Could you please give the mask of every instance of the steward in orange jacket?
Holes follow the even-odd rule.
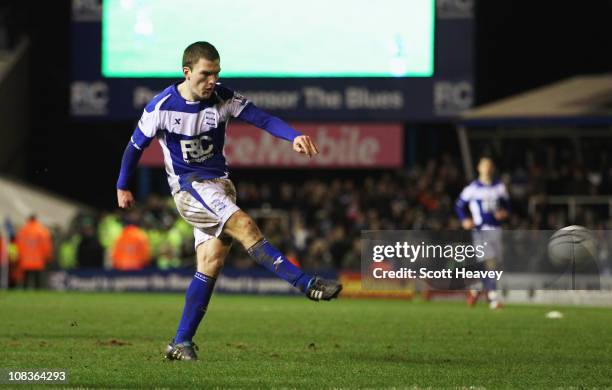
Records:
[[[145,232],[135,225],[129,224],[124,227],[113,248],[112,252],[113,268],[119,270],[125,271],[140,270],[146,267],[150,261],[150,250],[148,238]]]
[[[24,226],[16,233],[16,242],[18,253],[18,258],[17,265],[20,271],[24,272],[27,285],[35,284],[38,288],[42,286],[42,271],[44,271],[46,264],[51,260],[53,247],[51,236],[48,230],[37,220],[35,216],[31,216]]]

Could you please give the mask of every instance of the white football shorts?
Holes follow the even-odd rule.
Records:
[[[209,180],[195,181],[191,183],[192,187],[187,190],[181,190],[174,195],[174,200],[180,215],[189,223],[194,227],[195,248],[214,237],[219,237],[222,233],[224,225],[227,221],[239,208],[236,204],[236,190],[231,180],[224,178],[218,178]]]

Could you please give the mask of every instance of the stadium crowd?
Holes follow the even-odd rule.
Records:
[[[239,206],[249,211],[258,221],[266,237],[295,261],[308,268],[358,269],[360,262],[360,235],[362,230],[396,229],[457,230],[462,228],[453,211],[454,202],[466,182],[460,164],[448,154],[405,170],[391,171],[367,171],[365,175],[345,177],[295,179],[282,181],[265,180],[261,181],[236,180]],[[152,195],[128,212],[117,211],[93,215],[79,215],[67,231],[51,228],[52,246],[52,268],[66,269],[81,268],[102,268],[122,270],[135,270],[150,267],[169,269],[192,265],[194,253],[192,229],[177,213],[171,196]],[[609,205],[576,208],[576,220],[568,221],[567,207],[543,206],[529,213],[527,199],[558,194],[569,195],[592,195],[612,193],[612,169],[590,171],[576,164],[547,165],[534,162],[527,167],[523,165],[503,169],[499,178],[507,184],[511,198],[512,214],[505,227],[509,229],[556,229],[574,222],[595,229],[608,229],[612,227]],[[241,247],[234,245],[228,259],[228,265],[239,268],[249,267],[253,264]],[[20,256],[16,243],[18,229],[10,228],[9,254],[15,266]]]

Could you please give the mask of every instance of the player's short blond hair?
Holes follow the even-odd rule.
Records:
[[[182,61],[182,66],[192,69],[192,66],[201,58],[211,61],[218,60],[220,56],[217,50],[213,45],[208,42],[204,41],[200,41],[190,44],[184,51]]]

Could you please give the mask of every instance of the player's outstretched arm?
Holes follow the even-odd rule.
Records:
[[[146,106],[140,119],[126,147],[122,158],[120,171],[116,186],[118,206],[125,209],[132,207],[135,203],[134,197],[132,193],[129,189],[129,184],[136,170],[144,149],[148,147],[159,129],[158,122],[158,107],[163,100],[160,100],[161,93]]]
[[[257,127],[265,130],[276,137],[284,139],[292,142],[294,150],[299,153],[306,154],[310,157],[319,153],[318,149],[310,137],[306,135],[301,134],[279,118],[271,115],[249,102],[243,110],[238,114],[238,118]]]

